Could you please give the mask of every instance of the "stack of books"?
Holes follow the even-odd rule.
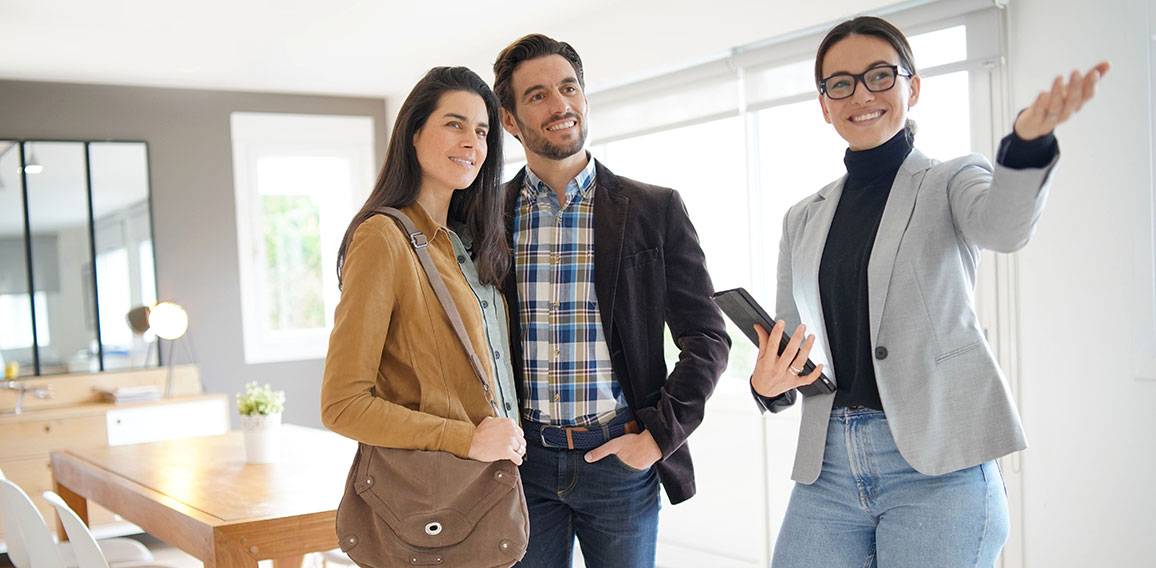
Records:
[[[104,400],[118,404],[121,403],[160,400],[162,393],[160,388],[154,385],[141,385],[135,386],[117,387],[113,389],[96,389],[101,395]]]

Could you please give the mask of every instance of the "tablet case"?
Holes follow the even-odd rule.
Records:
[[[758,336],[754,326],[759,323],[769,334],[775,322],[743,287],[714,293],[712,299],[752,342],[758,345]],[[801,386],[797,390],[805,396],[833,393],[837,385],[823,373],[812,384]],[[790,340],[790,335],[784,332],[777,352],[781,355]],[[803,367],[803,375],[810,374],[814,369],[814,364],[809,358]]]

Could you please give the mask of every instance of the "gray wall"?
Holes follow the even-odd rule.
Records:
[[[320,427],[318,399],[323,360],[246,365],[243,351],[229,114],[234,111],[372,116],[375,120],[377,165],[381,163],[387,139],[384,99],[128,87],[0,80],[0,139],[82,139],[143,140],[149,144],[159,298],[178,302],[187,309],[190,319],[189,334],[206,391],[233,394],[252,379],[287,391],[286,422]],[[178,341],[175,360],[179,363],[189,360]]]

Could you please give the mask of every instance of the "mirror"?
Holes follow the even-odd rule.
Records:
[[[0,321],[8,322],[0,327],[0,360],[6,378],[35,374],[32,324],[33,318],[27,267],[27,255],[25,238],[24,193],[21,179],[22,145],[15,141],[0,141]]]
[[[128,326],[125,316],[133,306],[156,303],[156,291],[149,197],[147,145],[142,142],[0,141],[0,321],[15,322],[0,329],[0,355],[8,376],[45,375],[157,366],[159,359],[152,334],[136,335]]]
[[[142,335],[132,333],[125,316],[135,306],[152,305],[157,302],[149,195],[147,148],[143,143],[94,142],[89,144],[91,177],[98,314],[103,370],[157,365],[157,352],[149,348],[155,337],[150,331]]]

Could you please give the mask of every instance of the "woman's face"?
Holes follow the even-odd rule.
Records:
[[[877,147],[890,139],[906,125],[908,108],[916,104],[919,95],[920,81],[918,76],[907,78],[899,76],[890,90],[872,93],[860,82],[856,82],[854,93],[845,99],[835,100],[824,94],[818,95],[824,117],[849,144],[852,150],[863,150]],[[860,74],[877,65],[898,65],[901,73],[906,73],[897,51],[885,40],[879,37],[853,34],[832,45],[825,55],[822,64],[822,75],[824,79],[838,73]]]
[[[479,95],[468,91],[449,91],[442,95],[436,108],[419,131],[414,136],[413,142],[422,171],[422,191],[451,191],[469,187],[475,179],[487,157],[487,134],[489,129],[487,109],[483,100]]]

